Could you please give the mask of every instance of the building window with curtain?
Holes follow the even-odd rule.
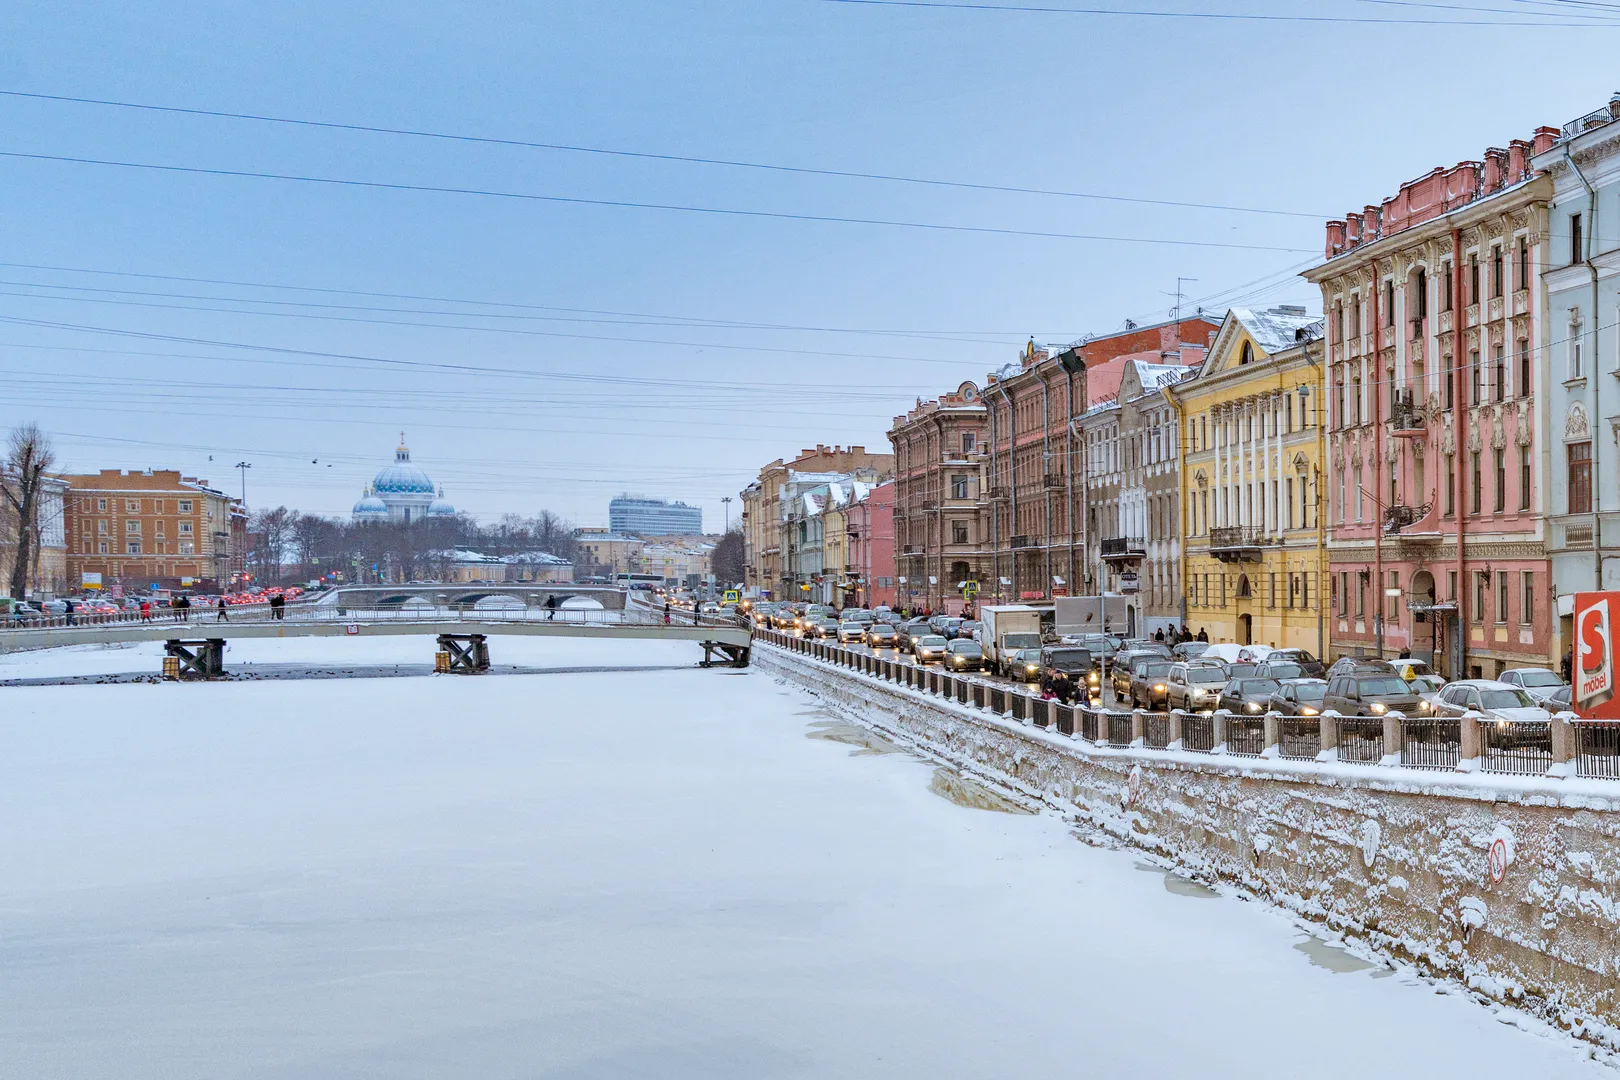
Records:
[[[1480,456],[1480,452],[1470,452],[1470,489],[1471,493],[1470,504],[1470,514],[1477,517],[1481,512],[1482,481]]]
[[[1518,510],[1527,512],[1531,507],[1531,484],[1532,484],[1530,447],[1521,445],[1520,450],[1519,475],[1519,493]]]
[[[1493,512],[1499,514],[1503,513],[1505,509],[1505,451],[1497,448],[1493,451],[1494,461],[1494,499]]]
[[[1533,624],[1536,595],[1535,580],[1534,573],[1530,571],[1521,571],[1521,600],[1520,623],[1525,626]]]
[[[1497,581],[1497,617],[1496,621],[1500,624],[1506,624],[1509,620],[1509,580],[1507,571],[1498,571],[1496,575]]]

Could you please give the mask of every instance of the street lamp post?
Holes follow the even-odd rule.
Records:
[[[246,508],[245,489],[245,478],[246,470],[250,469],[252,464],[245,462],[238,462],[235,467],[241,472],[241,490],[242,494],[241,501],[244,508]]]
[[[732,501],[732,497],[726,496],[721,499],[725,509],[725,532],[729,534],[729,506]]]

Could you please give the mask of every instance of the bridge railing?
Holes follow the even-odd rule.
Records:
[[[1099,746],[1157,753],[1195,752],[1214,756],[1328,761],[1369,769],[1450,770],[1620,780],[1620,721],[1587,721],[1563,712],[1546,721],[1498,722],[1474,712],[1459,718],[1409,718],[1395,711],[1382,717],[1347,717],[1330,710],[1320,715],[1237,715],[1221,709],[1213,713],[1128,711],[1082,705],[1072,707],[1026,692],[1023,687],[877,657],[831,642],[806,639],[759,627],[755,639],[838,667],[852,673],[897,683],[916,691]]]

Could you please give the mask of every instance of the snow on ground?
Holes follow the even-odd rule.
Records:
[[[1405,975],[1354,968],[1263,905],[1214,896],[1143,868],[1137,854],[1086,847],[1057,818],[967,808],[961,783],[850,728],[761,671],[699,670],[634,673],[9,688],[0,697],[0,1076],[31,1078],[544,1077],[548,1078],[989,1077],[1612,1077],[1570,1040],[1518,1031],[1486,1009]],[[497,660],[546,665],[690,663],[694,645],[496,639]],[[111,659],[103,649],[4,657],[4,678]],[[317,641],[243,642],[242,653],[267,662],[321,661]],[[394,650],[414,661],[415,638],[345,643]]]

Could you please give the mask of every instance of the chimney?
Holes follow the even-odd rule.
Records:
[[[1531,151],[1531,146],[1529,142],[1520,139],[1510,140],[1508,152],[1508,183],[1517,183],[1529,177],[1529,158]]]
[[[1376,240],[1381,236],[1382,214],[1381,206],[1369,205],[1364,208],[1363,214],[1364,240]]]
[[[1507,165],[1507,151],[1501,148],[1487,148],[1484,154],[1484,171],[1483,190],[1488,193],[1497,191],[1506,185]]]
[[[1342,219],[1326,222],[1326,256],[1331,257],[1344,249],[1346,242],[1346,224]]]
[[[1559,128],[1544,126],[1534,130],[1532,141],[1532,146],[1535,154],[1540,154],[1552,148],[1559,139]]]
[[[1365,238],[1364,222],[1361,214],[1351,212],[1346,215],[1347,229],[1347,238],[1348,246],[1353,247],[1362,242]]]
[[[1616,119],[1620,119],[1620,91],[1609,98],[1608,108],[1611,118]]]

